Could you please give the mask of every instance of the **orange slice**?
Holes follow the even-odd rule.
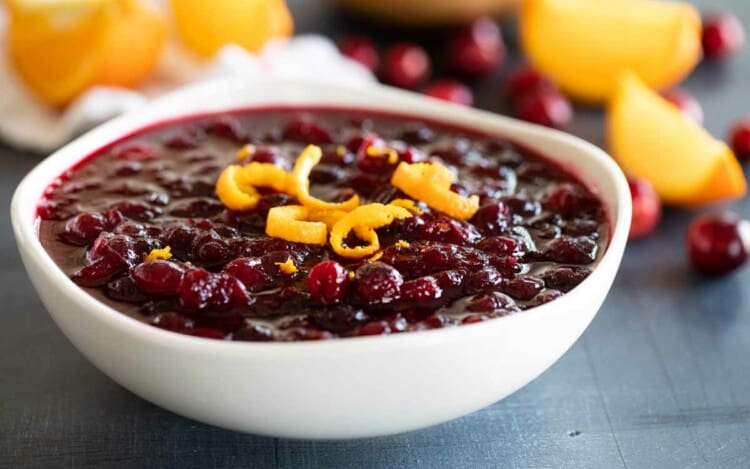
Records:
[[[166,30],[165,21],[153,10],[138,0],[68,0],[52,1],[30,0],[10,0],[9,48],[11,60],[19,75],[29,88],[41,98],[53,105],[64,105],[91,85],[135,86],[154,68],[164,43]]]
[[[726,144],[714,138],[704,129],[681,113],[677,108],[650,89],[632,73],[625,73],[620,77],[609,111],[607,129],[611,152],[626,173],[649,180],[665,203],[690,206],[742,197],[746,192],[746,182],[741,168],[735,156]]]
[[[645,0],[525,0],[522,5],[520,20],[522,46],[528,59],[535,67],[558,83],[567,93],[583,101],[598,103],[605,101],[614,89],[619,73],[631,69],[652,88],[663,89],[680,81],[692,70],[701,58],[701,20],[695,8],[686,3]]]
[[[284,0],[171,0],[172,10],[178,33],[189,48],[200,55],[209,56],[226,44],[237,44],[253,52],[259,50],[269,39],[277,37],[289,37],[293,31],[293,21]]]

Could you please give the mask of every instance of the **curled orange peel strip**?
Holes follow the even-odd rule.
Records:
[[[223,204],[231,210],[240,211],[246,211],[255,208],[261,197],[252,186],[245,185],[241,166],[237,165],[230,165],[221,172],[216,184],[216,193]]]
[[[380,243],[375,229],[388,225],[397,219],[409,218],[413,215],[405,208],[375,203],[360,206],[345,215],[333,226],[330,236],[330,243],[334,251],[340,256],[350,258],[362,258],[372,255],[380,249]],[[366,244],[362,246],[348,247],[343,242],[352,230]]]
[[[347,200],[339,203],[326,202],[310,195],[309,190],[309,175],[314,166],[318,164],[322,156],[322,152],[319,146],[312,145],[308,145],[299,156],[296,160],[290,182],[293,189],[293,195],[297,197],[299,203],[311,209],[320,210],[337,210],[350,211],[359,205],[359,198],[356,194]]]
[[[242,184],[241,188],[254,187],[268,187],[278,192],[287,192],[289,188],[289,174],[282,168],[270,163],[251,162],[244,166],[241,173],[240,180]]]
[[[426,163],[422,162],[411,164],[401,162],[391,177],[391,184],[399,189],[409,196],[422,201],[432,208],[459,220],[466,220],[472,217],[479,208],[479,198],[475,195],[465,198],[449,189],[454,180],[453,175],[446,167],[436,162]]]
[[[310,210],[306,207],[298,205],[283,206],[275,207],[269,210],[266,223],[266,234],[271,237],[280,238],[288,241],[309,244],[325,245],[327,240],[327,228],[324,222],[306,221]]]

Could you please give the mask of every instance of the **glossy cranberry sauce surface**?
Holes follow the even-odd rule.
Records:
[[[556,299],[585,280],[606,246],[609,226],[600,200],[571,174],[507,140],[397,116],[375,115],[349,110],[294,110],[276,109],[195,118],[146,130],[101,150],[60,177],[47,191],[38,208],[41,242],[60,268],[91,295],[125,314],[161,328],[194,336],[241,341],[296,341],[397,333],[474,323],[515,313]],[[378,230],[382,250],[371,259],[347,259],[337,256],[330,248],[289,242],[265,236],[265,219],[269,208],[296,202],[291,196],[266,190],[256,210],[243,213],[228,211],[216,197],[214,188],[218,175],[228,164],[237,162],[237,150],[251,142],[256,151],[244,161],[268,162],[289,169],[306,144],[320,145],[325,155],[309,176],[313,195],[333,201],[346,200],[354,191],[366,202],[384,202],[407,197],[388,182],[396,164],[392,158],[367,156],[367,146],[385,146],[397,150],[400,162],[438,161],[456,171],[455,193],[479,195],[481,208],[470,221],[455,220],[422,206],[425,212]],[[169,246],[173,256],[170,260],[143,260],[148,252]],[[290,259],[298,269],[291,274],[284,266]]]

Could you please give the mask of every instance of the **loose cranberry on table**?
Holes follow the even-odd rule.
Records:
[[[730,13],[723,12],[713,14],[704,20],[702,36],[702,41],[704,56],[709,59],[724,59],[733,55],[741,49],[744,44],[745,38],[745,34],[743,26],[739,19],[734,15]]]
[[[746,262],[750,248],[750,222],[742,219],[732,212],[724,212],[713,214],[701,215],[694,220],[690,226],[687,235],[687,248],[690,259],[695,269],[706,274],[717,275],[726,274],[738,268]]]
[[[746,160],[750,159],[750,118],[745,118],[735,123],[730,132],[730,143],[733,150],[738,159],[742,160]]]
[[[532,67],[524,66],[514,71],[506,78],[503,86],[505,95],[508,100],[515,103],[527,94],[537,94],[544,91],[556,91],[557,87],[554,83]]]
[[[632,219],[629,238],[634,239],[645,237],[654,231],[660,222],[661,216],[661,202],[659,197],[650,182],[644,179],[636,178],[630,178],[628,182],[631,194],[632,202]]]
[[[459,82],[450,80],[444,80],[435,82],[426,87],[423,91],[424,94],[435,98],[461,105],[470,106],[473,104],[473,93],[469,87]]]
[[[448,56],[447,61],[451,69],[463,75],[471,77],[480,77],[488,74],[497,69],[505,57],[506,49],[498,26],[492,18],[479,18],[464,28],[458,31],[448,44],[447,49]]]
[[[684,115],[700,125],[702,125],[704,120],[704,115],[702,107],[699,101],[690,93],[680,88],[673,88],[662,93],[663,97],[681,110]]]
[[[573,107],[569,100],[559,92],[550,90],[544,90],[537,93],[529,93],[523,96],[515,105],[515,113],[517,117],[528,122],[558,129],[563,129],[572,121],[573,115]]]
[[[416,88],[423,84],[429,77],[431,72],[431,65],[429,56],[423,48],[414,43],[404,42],[395,44],[386,53],[381,66],[380,75],[381,79],[386,83],[403,88],[412,89]]]
[[[353,36],[342,39],[338,42],[338,46],[342,54],[358,62],[373,72],[377,71],[380,62],[380,58],[377,50],[372,41],[364,37],[358,36]]]

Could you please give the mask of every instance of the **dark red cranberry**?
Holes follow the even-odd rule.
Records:
[[[371,322],[366,324],[359,329],[358,335],[362,336],[375,335],[383,335],[405,331],[408,326],[407,320],[402,315],[395,315],[394,317],[384,320]]]
[[[426,276],[404,282],[401,288],[401,300],[419,303],[429,302],[440,299],[443,295],[443,291],[439,284],[437,279],[431,276]]]
[[[345,333],[358,327],[370,320],[370,318],[363,310],[346,305],[340,305],[323,308],[315,311],[310,315],[311,321],[316,325],[322,329],[337,333]]]
[[[738,18],[733,14],[724,12],[714,14],[705,19],[703,26],[702,41],[704,56],[709,59],[724,59],[733,55],[741,49],[744,44],[745,38],[745,33],[742,24]]]
[[[270,281],[264,272],[261,266],[261,260],[256,257],[242,257],[233,260],[226,265],[223,270],[228,274],[240,280],[248,291],[253,292],[257,292],[266,289],[269,285]]]
[[[198,147],[205,137],[205,132],[200,128],[196,126],[184,126],[184,127],[172,130],[166,134],[164,141],[164,145],[172,149],[179,150],[185,150]]]
[[[355,273],[356,290],[359,298],[364,302],[371,305],[387,304],[392,302],[399,298],[403,279],[401,273],[391,266],[380,262],[372,262],[364,265],[358,268]]]
[[[491,292],[473,297],[469,302],[466,307],[467,310],[473,312],[484,312],[486,313],[498,311],[504,311],[508,312],[517,311],[518,307],[512,298],[500,292]]]
[[[239,119],[233,116],[226,115],[217,117],[209,121],[206,125],[206,130],[209,134],[237,142],[243,142],[248,139],[248,137]]]
[[[497,256],[505,256],[514,254],[518,247],[518,242],[513,238],[506,236],[492,236],[484,239],[478,243],[477,247],[486,253]]]
[[[550,290],[546,290],[539,294],[531,300],[528,304],[529,307],[539,306],[550,302],[562,296],[561,292],[557,290],[552,289]]]
[[[131,140],[115,147],[112,151],[112,157],[116,159],[120,159],[140,161],[146,161],[158,158],[159,152],[159,147],[152,143],[144,141],[135,140]]]
[[[481,206],[470,221],[483,234],[487,236],[498,234],[506,228],[508,221],[508,209],[503,203],[493,203]]]
[[[466,27],[457,32],[449,42],[447,49],[449,66],[455,71],[466,76],[475,77],[487,75],[496,69],[504,58],[506,52],[499,28],[493,19],[485,17],[476,19]]]
[[[104,259],[110,258],[122,264],[125,268],[134,266],[141,261],[141,256],[142,252],[136,252],[136,243],[135,239],[127,235],[102,233],[94,242],[87,253],[87,258],[91,263]]]
[[[374,73],[378,69],[380,58],[377,50],[372,41],[367,38],[360,36],[352,36],[343,39],[338,42],[338,47],[342,54],[359,63]]]
[[[101,232],[109,228],[110,224],[103,214],[96,212],[80,214],[69,220],[65,225],[61,238],[67,243],[77,245],[84,246],[88,244],[98,237]]]
[[[137,304],[142,303],[148,300],[147,296],[139,290],[134,281],[128,276],[124,276],[107,283],[105,293],[111,299],[124,302]]]
[[[519,99],[515,107],[515,112],[517,117],[528,122],[553,128],[562,129],[568,126],[572,120],[573,116],[573,108],[569,100],[558,92],[548,90],[535,93],[529,93]]]
[[[655,230],[659,223],[661,218],[661,202],[659,197],[650,182],[644,179],[639,179],[631,178],[628,180],[632,201],[632,219],[629,236],[631,240],[647,236]]]
[[[117,276],[126,271],[127,267],[120,259],[109,256],[101,259],[89,265],[82,268],[72,275],[72,279],[78,286],[91,288],[103,286]]]
[[[585,268],[558,267],[547,270],[541,275],[547,288],[555,289],[564,292],[568,292],[578,285],[590,275],[591,271]]]
[[[356,160],[357,168],[363,172],[369,174],[375,173],[376,174],[384,173],[393,170],[398,162],[398,160],[392,161],[390,157],[390,152],[385,151],[386,147],[385,142],[379,137],[375,136],[371,136],[364,139],[357,150],[357,158]]]
[[[684,115],[698,124],[703,125],[704,115],[702,107],[700,103],[694,96],[683,89],[679,88],[673,88],[662,93],[663,97],[677,107]]]
[[[182,267],[176,263],[164,260],[155,260],[157,261],[145,262],[140,264],[131,270],[131,277],[139,289],[146,293],[156,295],[177,295],[184,276],[184,271]]]
[[[248,159],[248,161],[260,163],[268,163],[286,169],[291,169],[289,162],[279,151],[276,147],[258,147]]]
[[[550,242],[545,253],[546,258],[556,262],[572,264],[590,264],[596,259],[596,255],[598,250],[598,246],[596,242],[587,237],[576,237],[562,236]]]
[[[474,101],[473,92],[469,87],[457,81],[449,80],[441,80],[433,83],[423,89],[423,93],[428,96],[445,101],[466,106],[472,106]]]
[[[463,324],[472,324],[476,323],[483,322],[489,319],[489,317],[485,315],[481,314],[471,314],[466,316],[461,320],[462,325]]]
[[[312,298],[324,304],[334,304],[342,301],[345,295],[348,282],[348,271],[340,263],[333,261],[325,261],[317,264],[311,269],[308,275],[308,287]]]
[[[736,214],[729,212],[703,215],[696,218],[690,226],[687,235],[687,245],[689,256],[694,267],[701,273],[719,275],[729,273],[742,265],[746,262],[750,245],[750,223],[739,218]]]
[[[600,203],[598,199],[581,185],[576,183],[565,182],[556,186],[545,196],[544,203],[545,208],[565,216],[572,216],[595,212],[600,207]]]
[[[251,301],[247,291],[239,280],[228,275],[211,273],[202,269],[195,269],[186,273],[179,290],[180,305],[186,310],[196,312],[205,310],[213,312],[222,312],[235,308],[249,305]]]
[[[195,324],[193,320],[185,316],[172,312],[160,314],[151,319],[150,323],[155,326],[163,329],[175,332],[187,332],[193,330],[195,326]]]
[[[432,276],[436,281],[439,287],[448,291],[461,288],[465,277],[465,273],[457,270],[446,270],[433,274]]]
[[[420,86],[429,77],[431,70],[430,60],[424,49],[415,43],[405,42],[394,44],[387,52],[384,58],[380,74],[382,80],[387,83],[399,87],[412,89]]]
[[[310,119],[306,118],[299,118],[288,123],[284,128],[283,135],[287,139],[307,144],[314,144],[318,145],[332,143],[332,138],[330,132]]]
[[[524,301],[530,300],[543,290],[545,286],[545,283],[542,279],[531,276],[520,276],[507,281],[504,285],[503,291],[507,294],[516,299]]]
[[[133,161],[134,162],[126,162],[118,164],[115,167],[114,174],[117,176],[130,176],[138,174],[142,171],[143,166],[142,163]]]
[[[733,125],[730,134],[730,142],[733,150],[738,159],[742,160],[746,160],[750,159],[750,118],[746,118],[740,120]]]
[[[485,267],[477,271],[469,273],[466,278],[465,285],[465,291],[470,294],[499,289],[503,282],[503,278],[499,271],[493,267]]]
[[[185,332],[186,334],[198,337],[210,339],[221,340],[225,339],[225,334],[221,331],[217,329],[205,327],[197,327],[192,330],[193,331]]]
[[[419,149],[414,147],[408,147],[399,153],[399,160],[411,164],[426,161],[427,157],[425,153]]]
[[[439,314],[435,314],[427,317],[422,322],[425,328],[430,329],[439,329],[451,324],[451,320],[447,317]]]
[[[507,98],[512,102],[516,102],[524,96],[528,94],[537,94],[547,91],[556,91],[557,89],[553,83],[536,70],[527,66],[516,70],[509,75],[504,82],[504,91]]]
[[[430,143],[434,141],[436,137],[435,132],[429,127],[423,124],[419,124],[415,125],[412,125],[403,130],[398,138],[411,145]]]
[[[460,245],[474,245],[482,236],[473,225],[467,222],[450,218],[441,214],[427,213],[417,217],[412,217],[406,220],[421,219],[422,223],[417,225],[417,235],[419,239],[436,242],[450,243]]]
[[[154,206],[146,202],[136,200],[134,201],[125,201],[116,203],[109,208],[117,210],[129,218],[139,221],[149,221],[162,214],[162,209]]]

